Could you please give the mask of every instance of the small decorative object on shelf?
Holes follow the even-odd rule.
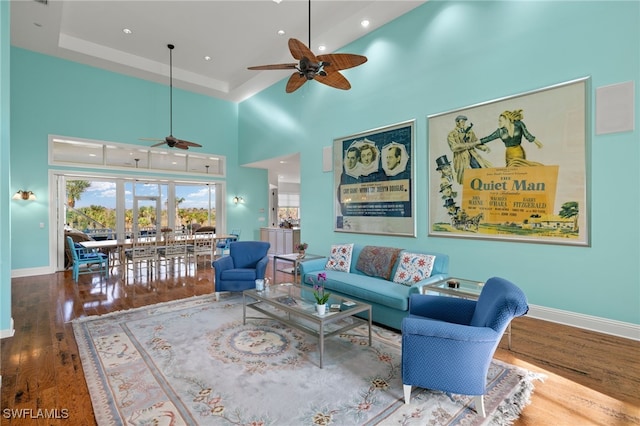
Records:
[[[316,301],[316,307],[320,315],[323,315],[325,310],[326,310],[326,305],[330,297],[330,293],[326,292],[324,287],[324,283],[326,280],[326,273],[323,272],[318,274],[315,282],[314,283],[314,297]],[[320,313],[320,305],[323,305],[322,311],[323,313]]]
[[[449,288],[459,288],[460,282],[456,280],[451,279],[447,281],[447,283]]]
[[[296,245],[296,249],[298,252],[298,259],[301,259],[305,257],[305,252],[308,246],[308,244],[306,243],[300,243]]]

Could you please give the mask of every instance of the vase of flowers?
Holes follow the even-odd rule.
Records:
[[[298,252],[298,259],[301,259],[305,257],[305,252],[308,246],[308,244],[306,243],[300,243],[296,245],[296,249]]]
[[[326,279],[326,273],[323,272],[318,274],[314,283],[314,297],[316,301],[316,309],[319,315],[324,315],[326,311],[326,306],[330,296],[330,293],[326,292],[324,286]]]

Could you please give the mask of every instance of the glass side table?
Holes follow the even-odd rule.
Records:
[[[449,277],[431,284],[427,284],[421,288],[421,294],[440,294],[474,300],[478,299],[485,283],[480,281],[453,277]],[[511,323],[510,322],[505,333],[508,338],[508,347],[511,351]]]
[[[276,284],[276,271],[288,273],[294,275],[294,283],[298,284],[298,273],[299,263],[305,262],[305,261],[323,258],[326,258],[326,256],[317,255],[313,254],[305,254],[305,256],[301,258],[298,253],[292,253],[290,254],[282,254],[273,256],[273,284]],[[293,267],[290,269],[277,269],[277,261],[282,261],[292,263]]]

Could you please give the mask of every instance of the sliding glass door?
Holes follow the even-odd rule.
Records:
[[[139,179],[85,175],[85,176],[57,174],[54,179],[57,184],[57,227],[53,238],[57,247],[57,270],[64,270],[64,258],[65,236],[71,233],[83,234],[94,239],[106,239],[127,238],[137,231],[153,233],[163,228],[180,229],[186,230],[202,226],[216,227],[217,212],[222,213],[223,204],[219,195],[223,189],[221,182],[173,181],[169,180]]]

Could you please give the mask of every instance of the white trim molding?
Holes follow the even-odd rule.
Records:
[[[527,316],[539,319],[571,326],[625,338],[640,341],[640,325],[614,320],[582,314],[550,308],[534,305],[529,305],[529,311]]]
[[[50,266],[43,267],[31,268],[15,269],[11,270],[11,278],[27,277],[32,276],[45,275],[52,274],[56,272],[54,268]]]
[[[14,322],[13,318],[11,318],[10,327],[9,329],[0,330],[0,339],[2,339],[8,337],[12,337],[14,334],[15,333]]]

